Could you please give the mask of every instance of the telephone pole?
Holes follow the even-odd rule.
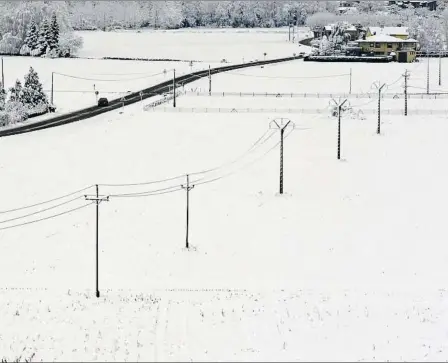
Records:
[[[189,179],[189,175],[187,174],[186,176],[187,180],[187,184],[185,185],[181,185],[182,188],[186,190],[187,199],[186,214],[186,248],[189,249],[189,193],[194,187],[194,185],[190,185]]]
[[[429,83],[431,82],[429,82],[430,66],[429,60],[430,60],[429,52],[427,50],[427,94],[429,94]]]
[[[377,134],[380,134],[381,116],[381,93],[382,89],[387,85],[385,83],[381,84],[378,80],[378,82],[375,82],[374,85],[378,91],[378,121],[377,130]]]
[[[404,85],[404,98],[405,104],[404,115],[407,116],[408,110],[408,91],[407,93],[408,86],[408,82],[409,74],[407,68],[405,71],[405,74],[403,75],[405,80]]]
[[[109,196],[104,197],[100,197],[99,192],[99,187],[100,186],[96,185],[96,196],[89,196],[85,195],[85,200],[92,201],[96,203],[96,297],[98,298],[100,297],[99,286],[99,204],[103,201],[109,201]]]
[[[439,86],[443,85],[442,84],[442,80],[441,76],[442,72],[442,51],[440,51],[439,54]]]
[[[340,160],[341,150],[341,114],[343,105],[347,102],[347,99],[346,99],[342,102],[337,103],[334,99],[332,100],[336,106],[338,110],[338,140],[337,155],[337,159]]]
[[[51,105],[55,104],[54,103],[54,72],[52,72],[51,83]]]
[[[173,106],[175,109],[176,105],[176,72],[174,68],[173,73],[174,71],[173,76]]]
[[[351,94],[352,90],[352,68],[350,68],[350,73],[349,88],[349,94]]]
[[[209,81],[209,96],[211,96],[212,84],[211,71],[210,64],[209,67],[209,75],[208,73]]]
[[[283,195],[284,173],[284,169],[283,165],[284,157],[284,132],[287,127],[291,124],[294,129],[295,125],[294,124],[291,120],[287,119],[281,118],[279,119],[271,120],[270,128],[274,128],[271,125],[274,124],[276,128],[280,130],[280,180],[279,193]],[[280,124],[276,121],[279,120]]]

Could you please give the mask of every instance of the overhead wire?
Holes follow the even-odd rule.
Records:
[[[70,200],[58,204],[38,211],[23,215],[5,220],[1,220],[0,223],[1,224],[7,223],[13,221],[26,218],[35,215],[40,214],[49,210],[51,210],[57,208],[61,206],[66,205],[82,198],[84,198],[82,196],[78,196],[78,197],[70,199]]]
[[[23,226],[51,219],[67,214],[71,213],[78,210],[85,208],[88,206],[92,205],[94,203],[88,203],[79,207],[75,208],[56,214],[46,217],[35,220],[30,221],[14,225],[5,227],[1,227],[0,230],[5,230],[9,229]]]
[[[345,74],[329,75],[323,76],[317,76],[301,77],[289,76],[291,77],[279,76],[272,76],[254,75],[232,72],[226,72],[226,74],[240,76],[251,77],[258,78],[279,79],[312,79],[333,78],[346,76],[350,76],[350,74],[349,73]]]
[[[28,209],[46,204],[66,198],[80,193],[89,189],[93,187],[93,185],[84,188],[64,195],[54,198],[41,202],[29,205],[16,208],[8,210],[0,211],[0,214],[4,214],[18,211]]]
[[[90,78],[77,76],[56,72],[53,73],[59,75],[64,76],[70,78],[84,80],[102,82],[120,82],[136,80],[150,78],[159,75],[163,74],[166,72],[161,72],[142,77],[131,78],[115,79],[106,79]]]

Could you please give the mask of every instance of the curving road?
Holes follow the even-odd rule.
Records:
[[[173,81],[170,80],[145,89],[140,91],[134,92],[129,94],[124,97],[124,102],[121,97],[110,101],[108,107],[102,107],[94,106],[82,109],[69,113],[46,119],[35,123],[25,124],[15,128],[0,130],[0,137],[15,135],[23,133],[35,131],[58,126],[90,118],[123,107],[123,103],[126,106],[154,96],[169,92],[172,88]],[[209,71],[213,74],[244,68],[290,61],[300,58],[298,57],[289,57],[255,62],[213,68]],[[209,70],[203,70],[184,75],[176,78],[176,84],[187,84],[208,76]]]

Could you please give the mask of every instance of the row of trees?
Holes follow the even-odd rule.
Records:
[[[70,24],[69,15],[69,9],[66,2],[60,1],[0,1],[0,54],[17,55],[21,53],[25,55],[33,55],[40,56],[44,55],[57,56],[66,56],[74,53],[82,47],[82,38],[74,34],[73,29]]]
[[[116,27],[133,28],[148,27],[153,28],[170,29],[192,27],[275,27],[284,26],[291,22],[304,25],[307,15],[321,11],[334,11],[339,4],[335,1],[242,1],[124,1],[81,1],[77,0],[66,2],[69,9],[69,20],[75,29],[99,28],[104,29]]]
[[[8,95],[5,91],[3,86],[0,82],[0,125],[4,126],[9,124],[23,121],[31,114],[45,112],[49,106],[48,98],[44,91],[37,73],[31,66],[28,73],[24,79],[24,85],[20,80],[16,80],[15,85],[8,90]]]
[[[38,28],[34,20],[31,21],[24,41],[24,45],[21,47],[20,54],[24,55],[41,56],[45,54],[50,57],[57,57],[60,55],[59,40],[59,26],[57,20],[56,14],[52,14],[51,23],[44,19]]]

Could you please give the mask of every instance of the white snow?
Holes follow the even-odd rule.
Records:
[[[60,127],[1,139],[0,184],[1,212],[56,197],[93,184],[139,183],[180,175],[179,179],[156,184],[125,186],[100,186],[100,194],[112,197],[100,205],[100,299],[95,299],[95,209],[93,205],[53,219],[0,231],[0,356],[11,360],[33,356],[33,360],[97,360],[166,361],[367,360],[375,361],[446,360],[447,295],[444,289],[448,276],[445,266],[448,255],[444,208],[448,204],[446,117],[382,116],[382,135],[376,135],[377,115],[367,113],[364,120],[342,116],[342,160],[337,160],[337,120],[326,115],[268,114],[162,113],[164,105],[152,112],[142,110],[147,101],[100,116]],[[247,74],[271,78],[224,75],[213,76],[213,91],[254,90],[260,92],[301,92],[305,90],[346,93],[348,78],[285,79],[278,76],[314,77],[345,73],[353,67],[353,93],[370,93],[373,80],[392,83],[388,91],[402,92],[400,76],[406,67],[411,70],[410,84],[424,88],[426,64],[326,64],[300,61],[243,71]],[[330,98],[218,97],[187,95],[178,98],[179,108],[194,103],[199,107],[240,105],[252,107],[279,106],[327,109]],[[0,213],[0,229],[87,205],[82,194],[94,194],[94,187],[56,202],[18,212]],[[121,198],[113,195],[174,188],[187,181],[182,175],[224,165],[219,169],[190,177],[196,187],[190,191],[190,251],[185,250],[185,191],[142,197]],[[269,129],[270,120],[281,117],[289,118],[297,125],[293,132],[286,131],[284,150],[284,196],[279,196],[279,131]],[[40,214],[4,222],[78,196],[78,200]],[[411,105],[445,109],[445,100],[410,100]],[[358,105],[360,110],[374,108],[376,100],[360,99],[349,101],[374,104]],[[432,89],[437,83],[435,59],[430,59]],[[385,108],[402,109],[401,101],[385,99]],[[207,79],[190,85],[207,91]]]

